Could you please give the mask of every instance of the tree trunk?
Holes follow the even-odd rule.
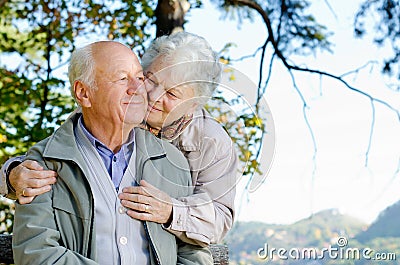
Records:
[[[181,31],[183,30],[185,21],[184,17],[188,10],[189,10],[190,6],[189,2],[186,0],[159,0],[155,11],[156,21],[156,37],[164,35],[168,35],[174,32]]]

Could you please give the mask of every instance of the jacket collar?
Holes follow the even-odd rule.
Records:
[[[78,119],[81,115],[81,113],[74,113],[58,128],[50,138],[47,144],[42,156],[56,159],[69,160],[74,161],[81,160],[79,156],[79,150],[76,143],[74,133],[74,127],[76,126]],[[150,133],[144,130],[139,128],[135,128],[135,142],[138,150],[146,157],[151,159],[156,158],[160,156],[165,155],[165,152],[161,141],[155,137]]]

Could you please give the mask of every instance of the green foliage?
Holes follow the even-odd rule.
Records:
[[[13,202],[12,201],[5,198],[0,198],[0,231],[3,233],[11,234],[12,232],[13,224],[12,219],[13,221],[14,211],[15,211]]]
[[[398,44],[400,40],[400,19],[399,21],[400,13],[400,0],[377,0],[373,1],[369,0],[365,0],[360,7],[358,12],[355,17],[354,26],[356,36],[361,37],[365,36],[368,30],[373,30],[374,38],[375,43],[379,46],[383,46],[386,44],[391,50],[392,54],[389,58],[385,59],[382,71],[387,74],[397,76],[397,79],[400,79],[400,70],[398,62],[400,58],[400,47]],[[375,17],[372,21],[373,25],[371,25],[370,17]],[[397,90],[399,90],[400,86],[397,86]]]

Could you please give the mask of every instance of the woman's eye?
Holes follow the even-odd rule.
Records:
[[[145,78],[145,81],[148,81],[152,86],[157,87],[158,85],[158,83],[150,78]]]
[[[165,92],[168,93],[166,94],[172,97],[176,98],[176,96],[173,92],[169,91]]]
[[[145,77],[141,76],[136,78],[138,79],[137,80],[141,81],[139,82],[144,82],[145,81]]]
[[[147,80],[150,84],[154,86],[158,86],[160,84],[158,83],[156,78],[152,72],[144,72],[145,80]]]

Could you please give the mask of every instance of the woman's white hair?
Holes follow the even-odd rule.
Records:
[[[72,52],[68,70],[68,75],[71,86],[70,90],[72,95],[74,99],[76,99],[74,89],[74,83],[78,80],[87,85],[92,89],[96,89],[95,74],[94,76],[95,62],[93,56],[93,48],[92,50],[93,45],[87,45]]]
[[[176,84],[187,84],[187,86],[194,88],[196,100],[200,105],[204,105],[211,96],[218,85],[221,78],[222,68],[220,63],[218,54],[214,52],[209,44],[204,38],[197,35],[186,32],[179,32],[166,36],[162,36],[154,40],[142,57],[142,65],[145,70],[151,65],[154,60],[159,59],[164,67],[172,67],[170,79]]]

